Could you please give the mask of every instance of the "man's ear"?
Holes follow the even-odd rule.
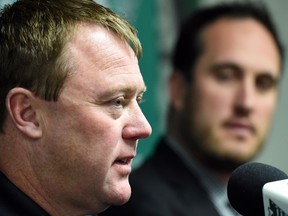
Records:
[[[173,106],[176,110],[180,110],[183,109],[185,102],[185,97],[187,89],[187,84],[184,77],[183,76],[179,71],[173,71],[170,77],[169,81],[170,99]]]
[[[10,90],[7,95],[6,100],[6,106],[9,114],[15,125],[22,133],[31,138],[40,138],[42,135],[42,130],[37,118],[36,111],[34,105],[35,99],[36,99],[33,93],[28,90],[23,88],[18,87]]]

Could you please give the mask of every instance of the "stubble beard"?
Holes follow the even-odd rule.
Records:
[[[186,119],[186,128],[183,123],[180,129],[182,134],[183,140],[186,140],[184,145],[186,149],[192,156],[202,164],[208,168],[212,170],[217,172],[230,173],[239,166],[243,164],[252,160],[262,149],[264,142],[265,138],[263,137],[256,140],[257,144],[256,143],[257,147],[251,155],[244,158],[237,158],[233,155],[228,153],[221,153],[219,149],[218,149],[213,146],[221,146],[221,140],[214,135],[212,131],[211,127],[204,127],[200,128],[194,121],[192,125],[190,121],[190,127],[187,127],[189,124]]]

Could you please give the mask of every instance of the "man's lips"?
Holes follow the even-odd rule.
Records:
[[[115,160],[114,163],[125,165],[131,164],[132,160],[133,160],[134,156],[129,156],[127,157],[122,157]]]
[[[241,135],[252,135],[256,133],[256,129],[255,128],[252,124],[248,122],[238,121],[228,121],[224,123],[224,127],[229,130],[230,130],[235,133]]]
[[[132,169],[132,161],[135,156],[136,155],[130,155],[132,156],[128,156],[118,157],[113,163],[113,167],[116,168],[116,169],[121,176],[126,176],[130,174]]]
[[[132,161],[136,155],[136,152],[132,152],[130,153],[122,153],[122,154],[120,153],[119,155],[114,162],[114,163],[125,165],[129,165],[133,162]]]

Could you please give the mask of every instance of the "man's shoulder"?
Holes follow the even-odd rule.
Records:
[[[36,216],[48,216],[48,213],[47,213],[37,204],[18,188],[0,171],[0,215],[18,216],[23,215]]]
[[[147,190],[153,188],[157,191],[162,189],[169,190],[169,188],[173,190],[176,188],[178,190],[182,188],[185,190],[186,185],[190,185],[190,188],[198,187],[199,183],[198,179],[194,172],[187,168],[186,164],[183,161],[166,142],[162,139],[158,144],[156,149],[154,153],[138,168],[133,171],[130,176],[130,183],[132,187],[132,190],[136,188],[142,188],[142,190]]]

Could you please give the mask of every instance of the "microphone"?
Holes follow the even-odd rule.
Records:
[[[231,176],[228,182],[227,188],[228,198],[230,203],[236,211],[245,216],[288,216],[288,175],[282,171],[272,166],[265,164],[255,162],[251,163],[247,163],[240,166],[233,171]]]

